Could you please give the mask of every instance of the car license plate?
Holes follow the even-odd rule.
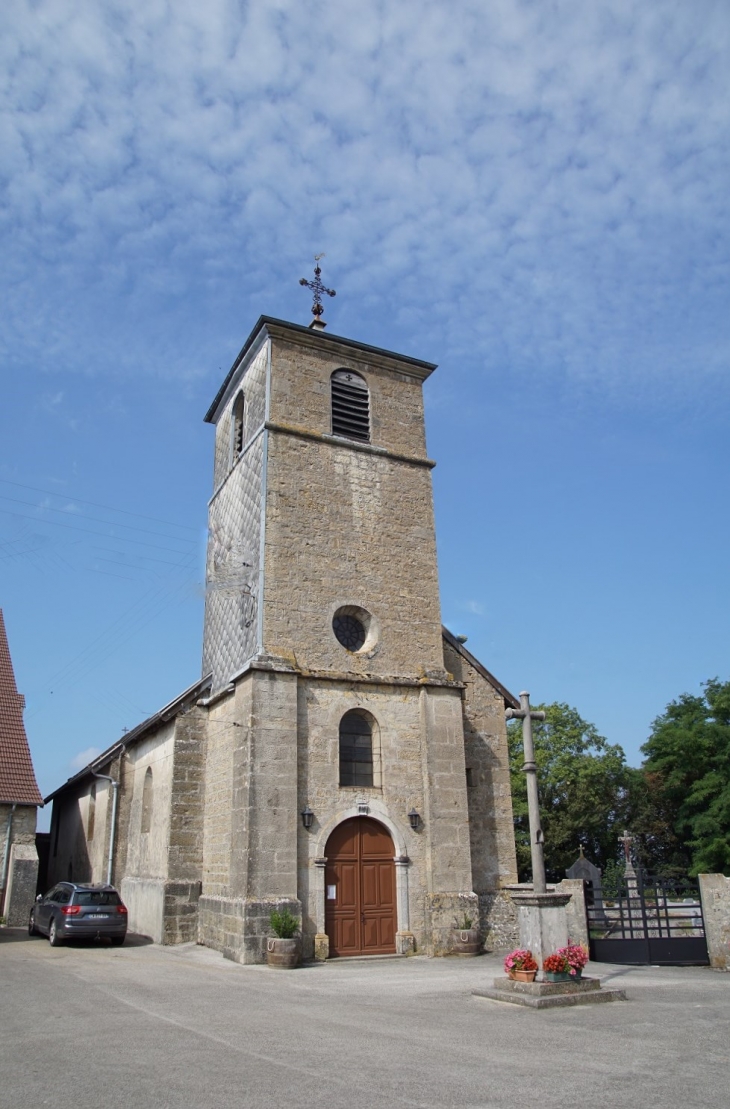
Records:
[[[94,913],[92,914],[87,914],[87,919],[107,919],[109,914]]]

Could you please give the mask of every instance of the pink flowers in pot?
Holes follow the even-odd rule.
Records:
[[[575,944],[568,944],[567,946],[559,948],[555,953],[548,956],[543,963],[543,970],[553,973],[565,973],[574,976],[579,976],[589,959],[588,953],[583,946]]]
[[[525,971],[537,971],[538,966],[530,950],[522,949],[515,949],[506,956],[504,962],[504,969],[508,974],[512,971],[524,970]]]

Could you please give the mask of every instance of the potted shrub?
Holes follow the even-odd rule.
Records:
[[[274,936],[267,939],[267,964],[273,967],[291,969],[299,965],[301,958],[301,936],[298,932],[299,921],[286,906],[283,910],[273,910],[270,915],[270,924]]]
[[[574,981],[582,977],[582,971],[588,961],[588,954],[583,946],[572,944],[568,944],[547,957],[543,963],[543,969],[546,981]]]
[[[454,954],[465,956],[475,956],[480,954],[481,945],[477,928],[473,927],[474,920],[465,913],[461,920],[455,920],[452,935],[452,950]]]
[[[538,969],[538,965],[530,950],[524,949],[515,949],[507,955],[504,961],[504,967],[508,977],[516,981],[529,982],[534,981]]]

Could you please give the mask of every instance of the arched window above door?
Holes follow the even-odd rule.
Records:
[[[377,723],[370,714],[359,708],[347,712],[341,719],[339,729],[339,786],[370,787],[381,787],[379,730]]]
[[[339,369],[331,375],[331,400],[332,434],[364,442],[370,442],[369,390],[366,381],[358,374],[346,369]]]

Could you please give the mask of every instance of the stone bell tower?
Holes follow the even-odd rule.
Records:
[[[210,506],[207,597],[203,670],[214,674],[213,691],[220,689],[252,658],[281,658],[304,670],[419,677],[444,674],[430,468],[425,445],[422,385],[435,366],[262,316],[205,418],[216,425],[214,494]],[[344,650],[337,628],[357,637]]]
[[[439,599],[430,461],[426,453],[422,387],[435,365],[270,317],[260,317],[205,417],[215,428],[214,488],[210,506],[203,672],[212,675],[208,730],[202,894],[199,907],[200,940],[245,963],[262,958],[271,907],[288,903],[301,917],[306,955],[446,949],[456,914],[479,912],[473,886],[461,683],[445,671]],[[361,853],[352,865],[341,862],[350,850]],[[377,891],[367,885],[375,871],[382,876]],[[344,875],[355,875],[349,902]]]

